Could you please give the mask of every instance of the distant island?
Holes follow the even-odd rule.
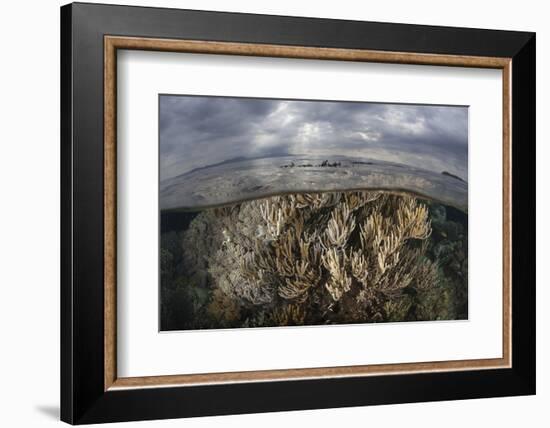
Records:
[[[459,177],[453,174],[443,170],[442,175],[448,176],[452,178],[456,179],[464,183],[466,183],[466,181]]]
[[[292,168],[296,167],[300,168],[311,167],[340,167],[342,163],[338,162],[334,162],[332,163],[327,160],[325,160],[321,163],[315,165],[310,163],[304,164],[300,164],[296,165],[292,160],[289,164],[281,165],[280,168]]]

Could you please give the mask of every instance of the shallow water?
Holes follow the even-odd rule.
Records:
[[[467,193],[467,184],[456,178],[442,175],[442,183],[451,180],[456,190],[446,192],[453,204],[402,194],[385,193],[352,212],[355,224],[345,245],[331,250],[342,254],[342,261],[354,252],[374,260],[368,269],[372,279],[375,275],[377,247],[362,247],[360,232],[371,220],[373,212],[377,210],[386,218],[392,218],[401,201],[413,200],[416,206],[427,208],[427,216],[423,223],[429,225],[430,233],[425,237],[405,240],[400,250],[401,264],[408,254],[420,254],[400,270],[395,267],[391,281],[378,274],[378,280],[364,289],[356,279],[350,280],[349,289],[337,300],[330,293],[330,270],[327,263],[319,259],[308,260],[309,266],[317,275],[314,286],[307,290],[305,303],[300,301],[304,297],[282,298],[287,294],[271,289],[284,288],[285,274],[266,276],[262,286],[272,294],[268,299],[261,293],[256,295],[240,285],[265,267],[255,267],[254,253],[267,249],[269,256],[297,264],[302,257],[296,244],[294,256],[279,256],[279,243],[284,237],[284,231],[296,229],[294,219],[281,227],[280,236],[267,235],[262,214],[272,201],[281,201],[275,197],[227,204],[237,193],[224,196],[219,183],[214,194],[208,191],[208,205],[225,204],[224,210],[210,208],[198,209],[197,195],[204,195],[208,185],[191,190],[192,186],[181,187],[178,179],[164,185],[164,195],[178,195],[184,202],[176,205],[188,211],[161,210],[161,246],[160,250],[161,284],[161,330],[267,327],[376,322],[397,322],[468,319],[468,217],[465,209],[457,209],[460,194]],[[311,246],[328,246],[323,237],[332,216],[342,212],[340,204],[353,192],[343,192],[337,201],[326,202],[331,196],[321,196],[326,201],[315,208],[304,206],[307,213],[302,234],[311,241]],[[395,173],[400,167],[395,165],[347,164],[340,160],[340,166],[317,166],[304,174],[322,181],[329,177],[339,177],[369,168],[364,177],[372,177],[376,168]],[[288,159],[279,158],[280,165],[273,167],[265,159],[250,168],[255,174],[278,167],[279,178],[289,174],[304,177],[303,171],[310,167],[298,167],[294,157],[294,167],[289,167]],[[435,275],[427,288],[417,287],[414,282],[391,290],[392,281],[397,284],[409,274],[419,279],[420,265],[430,267]],[[434,180],[422,185],[433,194],[438,188]],[[224,165],[226,178],[240,168]],[[207,178],[206,169],[186,174],[187,178],[195,174]],[[252,264],[244,266],[242,260],[252,257]],[[309,238],[317,230],[321,231],[318,238]],[[384,278],[386,289],[377,288]],[[347,267],[347,275],[352,277],[351,267]],[[417,171],[414,175],[420,179],[423,175]],[[266,186],[256,190],[262,193]],[[365,297],[360,294],[369,290]]]
[[[437,173],[405,165],[369,159],[334,156],[330,158],[301,156],[283,156],[257,159],[237,160],[194,170],[185,174],[162,181],[160,185],[160,210],[191,210],[229,204],[283,193],[337,191],[343,191],[357,189],[375,189],[405,191],[455,207],[467,212],[468,196],[468,184],[460,178],[444,172]]]

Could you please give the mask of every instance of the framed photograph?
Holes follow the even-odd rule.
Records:
[[[75,424],[535,394],[535,39],[534,33],[75,3],[61,8],[61,188],[62,194],[61,369],[61,420]]]

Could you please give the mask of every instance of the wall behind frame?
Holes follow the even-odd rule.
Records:
[[[0,27],[7,66],[2,68],[0,84],[2,123],[0,130],[0,179],[3,195],[0,213],[0,306],[0,321],[4,351],[0,357],[5,405],[1,416],[7,427],[59,427],[59,90],[59,6],[66,2],[57,0],[31,0],[26,2],[7,2],[1,9],[2,23]],[[526,423],[540,427],[548,417],[544,405],[550,402],[550,368],[541,364],[550,354],[550,315],[543,311],[542,303],[550,298],[550,292],[541,285],[550,283],[550,251],[545,244],[550,238],[550,225],[539,220],[537,232],[538,260],[538,377],[538,396],[326,410],[135,423],[126,423],[124,427],[152,426],[165,427],[247,427],[314,426],[319,427],[377,425],[417,427],[466,427],[489,423],[500,428],[521,426]],[[547,25],[544,3],[533,0],[514,2],[465,0],[443,8],[436,0],[377,2],[359,2],[352,0],[333,2],[278,0],[259,2],[243,0],[116,0],[101,2],[127,4],[363,20],[537,31],[537,76],[549,75],[550,30]],[[550,148],[541,142],[550,140],[550,127],[543,119],[550,115],[547,99],[550,94],[548,79],[538,79],[538,164],[537,171],[539,183],[550,183],[550,168],[544,168],[550,161]],[[550,201],[542,198],[546,188],[539,184],[538,219],[550,210]]]

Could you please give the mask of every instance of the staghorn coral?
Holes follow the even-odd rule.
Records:
[[[347,271],[348,261],[347,255],[344,251],[333,248],[323,253],[321,257],[323,265],[330,275],[329,279],[326,281],[325,286],[334,301],[340,300],[344,293],[350,291],[352,283],[352,280]]]
[[[342,249],[346,246],[347,242],[356,226],[355,217],[351,214],[351,210],[346,202],[344,202],[339,205],[337,209],[332,210],[330,219],[327,224],[325,232],[325,239],[320,241],[325,249],[336,247]]]
[[[290,304],[274,309],[271,313],[271,319],[274,325],[282,326],[303,325],[305,320],[305,310],[303,306],[294,304]]]
[[[216,298],[209,310],[218,318],[226,317],[228,322],[236,321],[236,313],[248,314],[247,325],[259,325],[260,321],[268,325],[291,325],[394,320],[397,313],[406,313],[404,303],[398,304],[405,289],[413,289],[420,293],[431,289],[439,281],[437,264],[426,257],[426,242],[432,231],[428,207],[412,196],[396,195],[375,191],[355,191],[349,192],[291,194],[244,202],[232,206],[203,211],[192,221],[184,239],[188,263],[198,265],[208,272],[208,282]],[[197,238],[197,231],[209,231],[208,243]],[[223,310],[223,304],[229,307],[228,311]]]

